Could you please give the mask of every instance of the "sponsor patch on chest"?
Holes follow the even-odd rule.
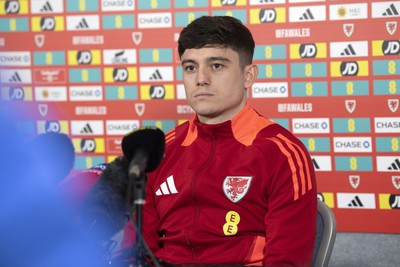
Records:
[[[224,180],[223,185],[223,189],[224,193],[228,199],[234,203],[235,203],[242,199],[247,193],[250,187],[252,176],[226,176]]]

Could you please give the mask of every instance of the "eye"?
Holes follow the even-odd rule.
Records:
[[[187,65],[183,67],[184,71],[189,72],[193,72],[195,70],[195,66],[191,65]]]
[[[212,68],[217,70],[223,68],[223,65],[219,63],[214,63],[212,66]]]

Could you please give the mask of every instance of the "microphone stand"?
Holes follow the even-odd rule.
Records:
[[[133,159],[130,163],[128,168],[128,172],[129,182],[128,181],[127,207],[131,207],[132,215],[132,221],[136,234],[135,264],[133,265],[136,267],[146,267],[146,252],[147,250],[151,257],[152,253],[146,245],[142,235],[142,220],[143,214],[142,210],[145,203],[145,188],[147,177],[144,171],[146,168],[148,159],[148,155],[144,149],[138,149]],[[157,265],[157,260],[152,257],[153,261]],[[132,198],[133,200],[133,206],[132,203]]]

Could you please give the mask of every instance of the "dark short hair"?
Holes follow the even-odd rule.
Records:
[[[252,34],[249,30],[239,19],[228,16],[203,16],[196,19],[186,26],[181,32],[178,41],[178,51],[180,58],[186,49],[195,49],[207,47],[213,47],[230,48],[238,53],[242,68],[252,63],[255,44]]]

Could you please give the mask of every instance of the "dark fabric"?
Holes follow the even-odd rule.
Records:
[[[320,213],[318,211],[317,216],[316,235],[315,243],[314,248],[313,256],[312,261],[312,266],[314,266],[315,262],[319,249],[322,239],[324,228],[324,222],[322,217]]]

